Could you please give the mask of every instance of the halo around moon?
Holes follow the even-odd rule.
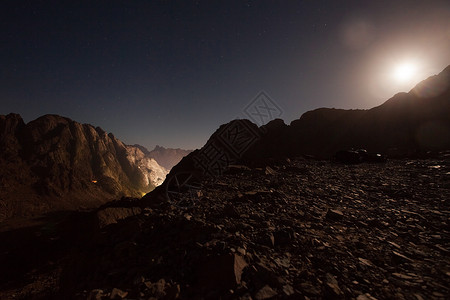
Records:
[[[395,66],[395,67],[393,71],[393,78],[398,82],[402,83],[406,83],[410,81],[416,77],[417,68],[417,64],[413,62],[403,62]]]

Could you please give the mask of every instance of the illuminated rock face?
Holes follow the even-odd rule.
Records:
[[[0,219],[19,214],[37,213],[54,210],[96,206],[110,200],[124,196],[139,197],[153,189],[163,181],[167,171],[154,160],[135,147],[125,145],[111,134],[87,124],[81,124],[66,118],[54,115],[46,115],[26,124],[18,114],[10,114],[6,116],[0,116],[0,167],[2,171],[0,175],[0,205],[2,209]]]
[[[158,163],[154,158],[149,157],[149,155],[143,152],[139,147],[127,145],[127,158],[132,164],[136,164],[144,176],[142,184],[145,186],[150,184],[154,186],[159,186],[164,180],[168,172],[168,170],[160,165]]]

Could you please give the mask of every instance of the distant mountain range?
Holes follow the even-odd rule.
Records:
[[[178,148],[177,149],[171,148],[165,148],[161,146],[157,145],[153,150],[149,151],[143,146],[135,144],[133,146],[138,148],[145,154],[149,157],[154,158],[160,165],[169,170],[174,166],[185,156],[189,154],[193,150],[186,150]]]
[[[140,197],[162,183],[169,169],[161,166],[155,158],[161,156],[166,167],[171,167],[170,163],[177,163],[183,150],[158,148],[155,156],[139,145],[125,145],[112,134],[91,125],[78,123],[67,118],[55,115],[46,115],[26,124],[18,114],[0,115],[0,220],[13,216],[25,214],[35,214],[48,211],[95,207],[108,201],[118,199],[123,196]]]

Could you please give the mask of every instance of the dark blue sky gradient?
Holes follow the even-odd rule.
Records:
[[[237,117],[244,117],[243,110],[261,90],[265,91],[283,110],[282,118],[288,123],[308,110],[320,107],[353,108],[368,108],[379,105],[397,92],[407,91],[413,87],[412,83],[393,83],[389,75],[396,62],[412,57],[420,63],[420,75],[423,79],[440,71],[450,63],[450,2],[444,1],[161,1],[2,1],[0,5],[0,114],[19,113],[27,122],[47,113],[62,115],[83,123],[89,123],[114,133],[121,140],[130,144],[138,143],[152,149],[156,144],[168,147],[199,148],[219,125]]]

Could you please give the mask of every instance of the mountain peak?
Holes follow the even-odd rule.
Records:
[[[411,155],[419,155],[428,151],[437,151],[450,149],[450,65],[440,73],[421,82],[410,93],[398,93],[381,105],[371,109],[349,109],[319,108],[305,113],[298,119],[287,125],[280,119],[273,120],[260,128],[264,134],[248,150],[243,157],[247,160],[258,160],[264,158],[269,158],[310,155],[320,158],[329,158],[338,150],[355,148],[359,149],[364,148],[371,152],[389,153],[400,156]],[[220,126],[218,130],[211,135],[210,140],[232,122]]]
[[[417,84],[410,92],[411,93],[421,98],[429,98],[436,97],[449,90],[450,86],[450,64],[443,71],[436,75],[431,76]]]
[[[7,115],[0,115],[0,122],[7,124],[6,123],[6,122],[10,123],[19,124],[24,124],[23,118],[18,114],[14,113],[10,113]],[[0,127],[1,129],[1,125]]]
[[[162,166],[169,170],[179,162],[184,156],[188,155],[188,154],[193,151],[190,150],[167,148],[157,145],[156,145],[154,149],[152,151],[148,152],[148,155],[153,158]]]
[[[153,150],[154,151],[165,150],[166,148],[162,146],[158,145],[157,144]]]
[[[0,168],[5,176],[0,178],[0,182],[4,188],[0,189],[0,197],[10,208],[0,215],[0,219],[33,212],[40,213],[57,209],[76,209],[80,207],[92,207],[113,199],[117,199],[123,196],[139,197],[148,192],[163,181],[167,172],[152,158],[125,145],[112,134],[88,124],[81,124],[61,116],[49,114],[25,124],[18,113],[0,117]],[[17,195],[24,199],[18,204]],[[40,203],[50,203],[44,206]]]

